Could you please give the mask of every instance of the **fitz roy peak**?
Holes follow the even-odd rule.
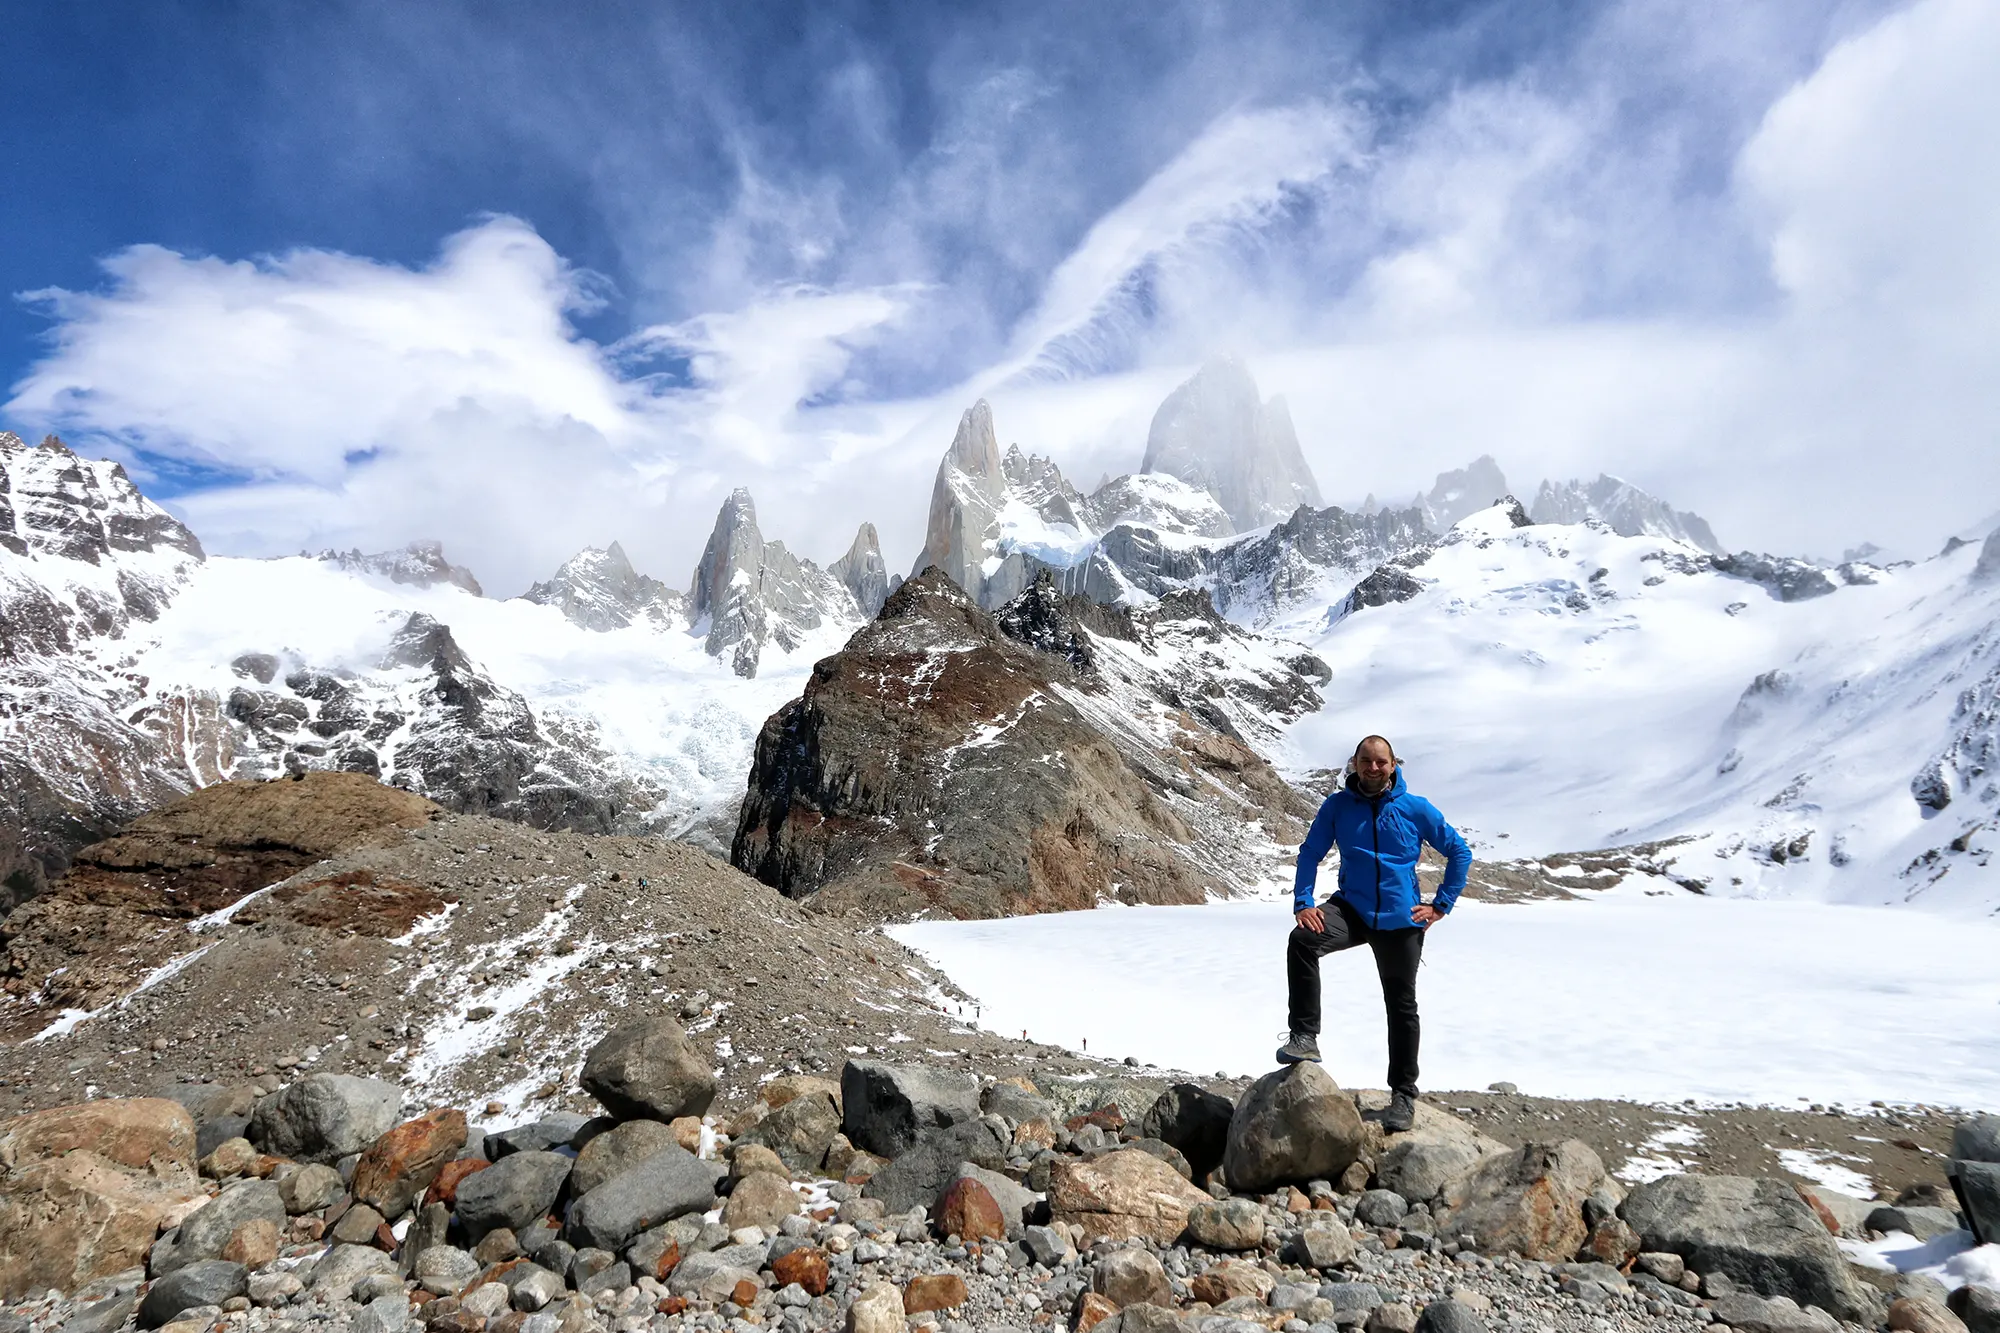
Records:
[[[1141,472],[1168,474],[1212,494],[1239,532],[1282,521],[1302,506],[1317,508],[1321,505],[1320,492],[1302,453],[1286,402],[1281,397],[1263,401],[1248,368],[1236,357],[1214,358],[1164,400],[1152,420]]]

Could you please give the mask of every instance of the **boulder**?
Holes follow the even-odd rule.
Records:
[[[906,1315],[901,1291],[893,1283],[878,1281],[867,1287],[853,1301],[848,1312],[846,1326],[847,1333],[906,1333]]]
[[[1451,1183],[1436,1214],[1445,1234],[1471,1234],[1483,1254],[1513,1253],[1545,1262],[1566,1262],[1574,1256],[1589,1233],[1583,1202],[1597,1190],[1616,1191],[1594,1151],[1577,1139],[1557,1143],[1529,1142],[1512,1152],[1486,1157],[1472,1173]]]
[[[985,1185],[973,1178],[961,1176],[948,1182],[933,1211],[935,1229],[941,1237],[957,1237],[960,1241],[1005,1240],[1007,1233],[1007,1223],[999,1205]]]
[[[0,1123],[0,1300],[14,1300],[51,1287],[68,1292],[90,1281],[142,1265],[164,1219],[202,1193],[196,1170],[197,1130],[185,1107],[164,1098],[110,1099],[30,1113]]]
[[[356,1165],[352,1183],[352,1195],[392,1220],[401,1216],[422,1196],[446,1162],[453,1160],[465,1144],[468,1130],[464,1113],[454,1108],[440,1108],[398,1126],[369,1146]]]
[[[1878,1206],[1870,1210],[1864,1221],[1864,1228],[1885,1233],[1902,1232],[1923,1242],[1960,1229],[1957,1215],[1952,1209],[1912,1205],[1904,1206]]]
[[[449,1207],[455,1207],[458,1188],[469,1177],[490,1168],[492,1163],[486,1159],[460,1157],[444,1165],[425,1192],[423,1199],[424,1204],[442,1203]]]
[[[1486,1333],[1486,1325],[1478,1312],[1468,1305],[1452,1299],[1429,1302],[1424,1306],[1416,1322],[1416,1333]]]
[[[756,1285],[758,1272],[764,1261],[764,1247],[760,1245],[731,1245],[720,1249],[688,1256],[674,1269],[668,1281],[669,1288],[674,1294],[714,1301],[728,1300],[738,1284],[746,1281]]]
[[[554,1207],[572,1167],[570,1157],[547,1151],[519,1151],[463,1179],[457,1184],[455,1214],[470,1239],[476,1241],[493,1229],[503,1227],[516,1232],[548,1214]]]
[[[1306,1225],[1294,1239],[1289,1248],[1293,1261],[1322,1272],[1347,1266],[1355,1257],[1357,1247],[1347,1226],[1339,1221],[1337,1214],[1309,1214]],[[1318,1221],[1323,1216],[1327,1221]]]
[[[413,1263],[411,1275],[422,1289],[438,1296],[455,1295],[480,1275],[483,1265],[467,1251],[453,1246],[441,1244],[426,1248]]]
[[[761,1085],[758,1091],[758,1098],[774,1109],[801,1095],[814,1092],[823,1093],[833,1099],[837,1112],[840,1104],[841,1090],[837,1081],[816,1075],[800,1074],[784,1074]]]
[[[494,1162],[521,1151],[550,1151],[574,1145],[574,1141],[593,1123],[590,1118],[574,1112],[553,1112],[535,1121],[486,1134],[483,1141],[484,1154]]]
[[[984,1113],[998,1115],[1015,1124],[1028,1121],[1047,1121],[1052,1123],[1059,1118],[1055,1106],[1022,1078],[997,1081],[982,1088],[979,1099],[980,1110]]]
[[[1229,1126],[1235,1110],[1233,1101],[1190,1082],[1171,1085],[1150,1106],[1140,1122],[1141,1134],[1161,1140],[1177,1149],[1189,1163],[1193,1180],[1202,1181],[1222,1163],[1227,1146]]]
[[[840,1128],[854,1146],[893,1160],[929,1134],[980,1116],[979,1087],[974,1075],[956,1071],[849,1060],[841,1074],[842,1122]]]
[[[1832,1219],[1830,1229],[1834,1234],[1851,1239],[1864,1239],[1867,1217],[1880,1205],[1874,1200],[1864,1200],[1817,1183],[1808,1184],[1794,1180],[1793,1186],[1823,1220]]]
[[[801,1287],[808,1296],[819,1296],[826,1292],[830,1279],[830,1267],[826,1251],[815,1246],[808,1245],[785,1252],[771,1262],[775,1282],[780,1288],[795,1284]]]
[[[991,1117],[977,1117],[941,1130],[934,1129],[904,1149],[894,1160],[871,1176],[863,1188],[865,1197],[881,1199],[890,1213],[905,1213],[914,1207],[930,1207],[963,1162],[997,1170],[1006,1164],[1008,1140],[1002,1123]],[[856,1102],[850,1089],[847,1105],[852,1108]]]
[[[344,1299],[351,1299],[358,1284],[367,1278],[378,1275],[399,1276],[395,1260],[388,1253],[372,1246],[354,1245],[334,1245],[311,1270],[310,1287],[316,1292],[329,1294]]]
[[[408,1278],[414,1273],[416,1261],[432,1247],[447,1245],[451,1218],[450,1210],[441,1203],[430,1203],[418,1208],[404,1234],[397,1253],[399,1273]]]
[[[1366,1227],[1392,1227],[1398,1225],[1409,1212],[1409,1201],[1402,1195],[1390,1188],[1378,1188],[1365,1191],[1356,1202],[1355,1219]]]
[[[1142,1303],[1171,1307],[1174,1299],[1170,1282],[1159,1260],[1146,1250],[1134,1248],[1111,1251],[1094,1265],[1091,1272],[1091,1290],[1105,1296],[1121,1308]]]
[[[579,1197],[659,1152],[679,1147],[670,1126],[655,1120],[641,1119],[626,1122],[592,1138],[576,1156],[567,1188],[572,1197]]]
[[[171,1321],[182,1312],[200,1306],[220,1305],[225,1300],[246,1294],[248,1271],[242,1264],[217,1259],[191,1264],[155,1282],[139,1307],[138,1322],[143,1328],[157,1328]]]
[[[1889,1305],[1887,1316],[1888,1327],[1896,1333],[1967,1333],[1967,1326],[1959,1317],[1950,1311],[1946,1302],[1927,1296],[1897,1298]]]
[[[1410,1200],[1428,1202],[1440,1196],[1452,1180],[1471,1174],[1480,1161],[1480,1154],[1468,1145],[1452,1141],[1420,1140],[1405,1135],[1386,1149],[1376,1165],[1375,1176],[1380,1185]]]
[[[1189,1282],[1191,1298],[1213,1305],[1220,1305],[1229,1300],[1247,1297],[1263,1300],[1276,1286],[1276,1278],[1256,1264],[1238,1259],[1230,1259],[1214,1265]]]
[[[1881,1307],[1873,1295],[1849,1274],[1844,1256],[1815,1213],[1790,1186],[1779,1181],[1739,1177],[1675,1175],[1636,1187],[1620,1208],[1620,1215],[1639,1235],[1645,1250],[1678,1253],[1689,1268],[1706,1276],[1720,1274],[1765,1296],[1787,1296],[1803,1304],[1817,1305],[1843,1319],[1873,1324]]]
[[[1958,1161],[1953,1164],[1952,1182],[1957,1193],[1969,1227],[1980,1244],[2000,1243],[2000,1164],[1975,1161]]]
[[[958,1273],[948,1272],[923,1274],[911,1278],[906,1285],[903,1295],[906,1316],[932,1311],[955,1309],[964,1305],[969,1297],[964,1280]]]
[[[1355,1104],[1318,1063],[1303,1062],[1266,1075],[1251,1085],[1237,1104],[1229,1124],[1224,1166],[1231,1190],[1241,1193],[1263,1192],[1279,1184],[1336,1178],[1362,1155],[1367,1136]]]
[[[723,1205],[721,1223],[732,1231],[754,1225],[774,1232],[783,1218],[796,1214],[800,1208],[800,1197],[794,1189],[788,1176],[769,1172],[755,1172],[738,1181]]]
[[[1951,1292],[1947,1300],[1947,1308],[1961,1319],[1971,1333],[2000,1333],[2000,1288],[1971,1284],[1967,1284]]]
[[[1118,1150],[1087,1161],[1059,1160],[1050,1172],[1049,1202],[1054,1221],[1078,1224],[1086,1237],[1142,1238],[1169,1245],[1185,1230],[1191,1209],[1210,1198],[1158,1158],[1136,1150]]]
[[[1715,1299],[1710,1307],[1716,1320],[1739,1333],[1840,1333],[1840,1323],[1822,1309],[1801,1307],[1787,1297],[1766,1298],[1739,1291]]]
[[[739,1138],[736,1142],[762,1144],[772,1149],[791,1171],[801,1173],[816,1172],[821,1166],[834,1137],[841,1132],[842,1116],[834,1097],[825,1091],[804,1090],[774,1105],[774,1109]]]
[[[383,1080],[317,1072],[259,1101],[250,1121],[248,1137],[264,1152],[301,1161],[331,1163],[360,1152],[395,1127],[401,1106],[401,1089]]]
[[[1954,1130],[1952,1156],[1958,1160],[2000,1163],[2000,1115],[1979,1115],[1957,1125]]]
[[[337,1169],[321,1164],[307,1164],[285,1175],[278,1183],[280,1197],[290,1215],[298,1215],[321,1210],[331,1205],[345,1193],[346,1187]]]
[[[279,1187],[263,1179],[249,1179],[230,1186],[182,1220],[171,1242],[165,1239],[155,1246],[149,1269],[157,1277],[197,1262],[221,1258],[232,1237],[246,1224],[262,1220],[282,1229],[288,1216]]]
[[[617,1252],[640,1233],[685,1214],[704,1212],[714,1205],[715,1186],[721,1173],[717,1164],[704,1161],[676,1146],[652,1155],[576,1199],[568,1213],[564,1237],[574,1245]]]
[[[1194,1243],[1211,1250],[1224,1251],[1241,1251],[1255,1249],[1261,1245],[1265,1234],[1264,1212],[1261,1206],[1251,1199],[1232,1198],[1224,1200],[1209,1200],[1193,1206],[1190,1210],[1187,1225],[1187,1237]]]
[[[1028,1219],[1037,1213],[1043,1200],[1041,1195],[999,1171],[970,1162],[961,1162],[939,1197],[938,1209],[942,1207],[942,1200],[958,1180],[972,1180],[980,1184],[996,1204],[1004,1224],[1006,1237],[1013,1240],[1021,1237]]]
[[[620,1024],[589,1051],[580,1078],[581,1087],[618,1119],[652,1118],[666,1123],[682,1116],[704,1115],[714,1100],[717,1084],[707,1058],[694,1048],[683,1029],[669,1017],[657,1016]]]

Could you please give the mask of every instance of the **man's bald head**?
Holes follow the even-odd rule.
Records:
[[[1354,774],[1356,784],[1361,793],[1370,797],[1379,796],[1392,785],[1397,761],[1391,743],[1380,735],[1370,735],[1362,740],[1357,746],[1350,764]]]

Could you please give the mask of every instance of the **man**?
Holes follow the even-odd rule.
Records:
[[[1415,985],[1426,930],[1450,912],[1466,881],[1471,861],[1470,849],[1430,802],[1408,791],[1389,741],[1369,735],[1356,747],[1345,786],[1326,798],[1299,852],[1295,882],[1295,927],[1288,944],[1289,1036],[1276,1058],[1284,1064],[1320,1060],[1317,1038],[1321,1024],[1319,957],[1366,943],[1374,954],[1387,1014],[1391,1105],[1381,1121],[1386,1130],[1402,1133],[1413,1124],[1418,1074],[1419,1019]],[[1423,841],[1448,858],[1444,879],[1430,904],[1421,901],[1416,871]],[[1340,850],[1339,885],[1323,908],[1313,903],[1319,863],[1335,844]]]

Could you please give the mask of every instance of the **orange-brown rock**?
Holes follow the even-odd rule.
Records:
[[[1795,1183],[1794,1189],[1813,1211],[1820,1221],[1832,1235],[1839,1236],[1841,1231],[1839,1219],[1809,1187]]]
[[[1275,1287],[1276,1279],[1259,1266],[1243,1260],[1229,1259],[1212,1266],[1189,1281],[1190,1297],[1213,1306],[1238,1297],[1249,1296],[1261,1299]]]
[[[778,1287],[796,1284],[803,1288],[809,1296],[823,1295],[829,1283],[829,1264],[826,1252],[816,1247],[806,1247],[786,1253],[773,1263],[772,1270]]]
[[[351,1187],[354,1197],[376,1208],[386,1218],[398,1218],[428,1189],[445,1165],[463,1148],[468,1134],[465,1113],[455,1108],[438,1108],[395,1127],[372,1143],[357,1162]]]
[[[1095,1292],[1087,1292],[1079,1297],[1073,1310],[1070,1322],[1071,1333],[1084,1333],[1119,1312],[1119,1307],[1107,1297]]]
[[[963,1278],[954,1272],[914,1276],[905,1287],[903,1295],[906,1316],[929,1311],[953,1309],[962,1306],[969,1297]]]
[[[981,1182],[968,1176],[954,1181],[945,1191],[938,1205],[937,1224],[939,1232],[946,1236],[956,1235],[964,1242],[988,1239],[1004,1240],[1006,1235],[1005,1219],[997,1202]]]
[[[162,1221],[173,1208],[199,1196],[193,1118],[177,1103],[163,1099],[108,1099],[80,1105],[52,1108],[0,1123],[0,1299],[11,1300],[51,1286],[67,1292],[94,1279],[143,1264]]]
[[[690,1153],[699,1153],[701,1143],[702,1121],[698,1116],[682,1116],[670,1121],[668,1127],[672,1131],[677,1144]]]
[[[754,1305],[759,1289],[755,1281],[747,1278],[738,1281],[731,1290],[731,1300],[739,1306],[747,1309]]]
[[[267,1218],[255,1218],[236,1227],[220,1251],[220,1258],[241,1264],[254,1269],[273,1262],[277,1257],[280,1237],[277,1222]]]
[[[1126,1127],[1126,1121],[1122,1113],[1116,1105],[1108,1105],[1086,1113],[1071,1116],[1064,1121],[1065,1127],[1073,1133],[1087,1126],[1095,1126],[1115,1136]]]
[[[678,1240],[668,1239],[653,1266],[652,1276],[657,1280],[664,1281],[680,1263],[683,1256]]]
[[[683,1297],[671,1295],[660,1300],[656,1305],[656,1312],[667,1315],[677,1315],[683,1313],[687,1310],[689,1303],[687,1299]]]
[[[484,1159],[473,1158],[452,1161],[443,1165],[425,1192],[423,1202],[427,1206],[433,1203],[442,1202],[449,1208],[455,1208],[457,1187],[466,1177],[492,1164]]]

